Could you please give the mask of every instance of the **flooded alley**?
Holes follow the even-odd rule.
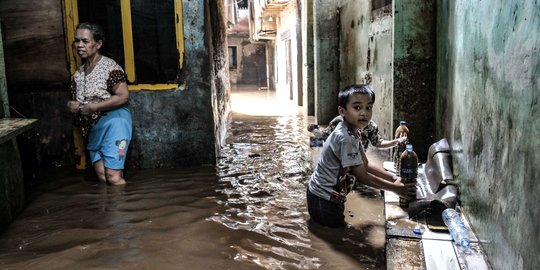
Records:
[[[349,195],[347,219],[351,226],[344,230],[322,228],[310,223],[305,202],[306,183],[311,171],[312,152],[308,146],[307,118],[289,103],[278,103],[273,91],[244,88],[232,91],[232,116],[228,139],[221,152],[217,166],[179,169],[126,170],[128,185],[122,187],[99,185],[90,174],[68,175],[63,168],[50,175],[46,185],[41,186],[32,194],[28,207],[0,236],[0,269],[379,269],[384,268],[384,221],[380,194],[374,191],[354,192]]]

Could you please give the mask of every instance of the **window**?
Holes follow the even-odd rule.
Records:
[[[392,0],[372,0],[372,10],[375,10],[392,4]]]
[[[229,65],[229,69],[236,69],[237,67],[237,47],[235,46],[230,46],[228,47]]]
[[[148,0],[65,0],[66,40],[68,49],[71,72],[73,74],[80,61],[73,50],[71,43],[74,37],[76,25],[80,22],[94,22],[99,24],[104,28],[106,35],[104,45],[101,50],[103,54],[112,58],[125,68],[128,79],[128,86],[130,90],[138,90],[142,89],[153,90],[177,88],[181,81],[180,71],[183,60],[183,45],[182,2],[173,0],[162,0],[158,1]]]
[[[247,9],[248,7],[248,0],[236,0],[237,4],[239,9]]]

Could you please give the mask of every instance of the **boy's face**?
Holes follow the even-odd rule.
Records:
[[[373,103],[370,95],[357,93],[350,96],[347,104],[345,108],[339,106],[339,112],[343,117],[350,127],[356,130],[361,129],[367,126],[372,117],[372,113]]]

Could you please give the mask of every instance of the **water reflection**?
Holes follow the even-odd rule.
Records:
[[[286,113],[274,113],[270,116],[251,115],[246,111],[235,111],[232,117],[229,140],[222,150],[217,166],[181,169],[126,170],[127,186],[119,187],[97,184],[91,175],[66,174],[65,169],[50,173],[46,184],[35,191],[25,212],[0,235],[0,268],[5,269],[380,269],[384,268],[384,220],[382,216],[382,202],[378,193],[368,189],[350,194],[347,206],[347,220],[352,227],[341,230],[323,228],[309,222],[305,201],[306,182],[311,172],[311,154],[307,144],[306,119],[294,109]],[[243,95],[263,95],[264,104],[275,110],[281,108],[268,93],[249,91]]]

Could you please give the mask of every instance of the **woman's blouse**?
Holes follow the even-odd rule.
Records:
[[[74,74],[71,84],[71,89],[72,99],[78,101],[83,104],[97,103],[109,99],[114,93],[112,92],[115,85],[127,81],[124,70],[113,60],[107,57],[103,56],[89,74],[86,74],[84,70],[86,64],[79,67]],[[79,113],[76,113],[75,118],[75,125],[81,127],[83,137],[87,140],[90,128],[98,121],[100,116],[107,112],[96,112],[91,115],[83,115]]]

